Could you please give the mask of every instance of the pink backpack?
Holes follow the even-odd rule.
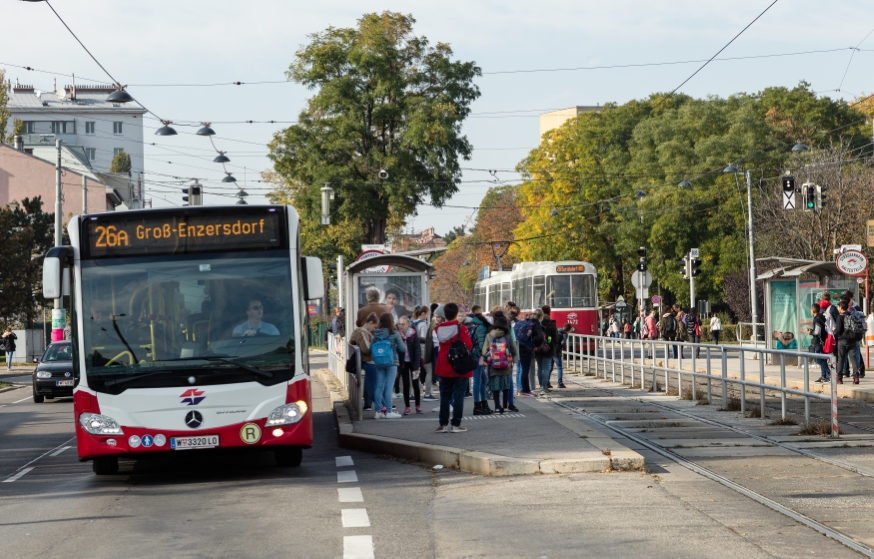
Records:
[[[510,354],[508,341],[506,337],[503,336],[498,338],[492,338],[489,345],[490,364],[491,368],[497,370],[507,370],[510,366]]]

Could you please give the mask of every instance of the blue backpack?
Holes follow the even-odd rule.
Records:
[[[513,327],[517,343],[529,349],[533,349],[533,342],[532,338],[533,334],[533,326],[528,320],[519,320]]]
[[[391,342],[386,338],[379,338],[371,344],[371,352],[374,365],[379,366],[390,366],[394,364],[394,351]]]

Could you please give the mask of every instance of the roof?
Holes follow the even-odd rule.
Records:
[[[144,114],[148,111],[135,102],[123,104],[106,102],[107,93],[102,90],[96,90],[92,91],[77,89],[75,99],[71,101],[69,93],[60,98],[57,92],[46,92],[35,90],[13,88],[13,94],[9,96],[8,107],[13,114],[22,112],[37,113],[45,111],[56,112],[62,111],[71,113],[92,112],[110,112]]]
[[[89,179],[99,183],[104,183],[103,179],[96,175],[87,163],[83,163],[83,157],[85,162],[88,162],[82,146],[62,145],[62,168],[75,174],[88,177]],[[48,164],[54,167],[56,163],[56,150],[55,146],[45,146],[50,152],[37,154],[35,149],[33,154],[17,150],[13,147],[6,144],[0,143],[0,149],[10,149],[20,154],[34,159],[44,164]],[[70,149],[72,148],[78,148],[78,150]]]
[[[806,273],[818,276],[839,276],[844,274],[839,271],[834,261],[820,261],[774,257],[757,259],[757,263],[765,263],[776,266],[768,271],[758,275],[756,279],[761,280],[774,279],[783,277],[788,278],[795,278]]]
[[[415,272],[430,271],[434,269],[432,265],[420,259],[401,254],[385,254],[371,258],[354,262],[346,267],[346,272],[350,274],[359,273],[371,267],[388,265],[402,267]]]

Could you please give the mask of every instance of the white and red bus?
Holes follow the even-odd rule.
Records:
[[[134,458],[180,451],[207,452],[224,449],[272,451],[279,465],[298,466],[304,449],[312,446],[313,434],[307,336],[307,300],[323,296],[322,268],[319,259],[299,256],[299,214],[289,206],[236,206],[228,207],[193,207],[94,214],[73,217],[67,226],[72,246],[56,247],[47,252],[44,264],[44,296],[54,300],[62,295],[64,270],[69,270],[74,375],[80,380],[73,395],[79,460],[92,462],[97,475],[116,473],[119,457]]]
[[[490,277],[477,282],[474,289],[474,302],[482,306],[485,312],[497,305],[502,305],[509,300],[516,302],[523,314],[547,304],[552,308],[551,316],[560,329],[567,323],[572,325],[575,333],[597,335],[598,325],[597,273],[594,265],[579,261],[565,261],[557,262],[547,261],[543,262],[526,262],[514,264],[512,271],[491,272]]]

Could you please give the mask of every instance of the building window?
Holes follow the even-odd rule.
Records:
[[[124,148],[114,148],[113,152],[114,156],[122,152],[124,152]]]
[[[35,123],[30,121],[29,122],[25,122],[25,133],[28,134],[34,134],[35,132]]]
[[[85,148],[86,153],[89,160],[90,161],[94,161],[96,158],[96,149],[94,148]]]
[[[116,134],[122,134],[123,132],[123,123],[121,122],[113,122],[113,133]]]
[[[55,121],[51,122],[51,133],[54,134],[60,134],[62,130],[62,123],[59,121]]]
[[[85,133],[89,135],[91,135],[95,134],[95,122],[86,122],[85,125]]]

